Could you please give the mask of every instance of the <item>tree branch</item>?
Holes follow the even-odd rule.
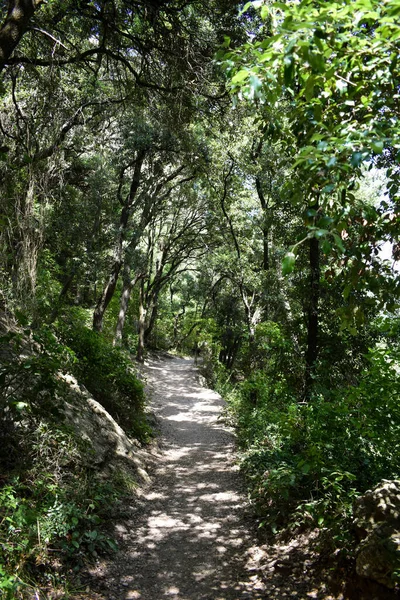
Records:
[[[3,24],[0,29],[0,72],[3,70],[8,60],[28,28],[31,19],[43,0],[10,0],[7,15]]]

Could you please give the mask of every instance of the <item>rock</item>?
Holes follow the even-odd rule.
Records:
[[[358,575],[372,579],[380,583],[389,588],[394,588],[396,583],[396,578],[395,573],[400,569],[400,536],[398,532],[392,534],[390,526],[381,526],[372,531],[360,545],[358,551],[356,561],[356,570]]]
[[[354,511],[355,517],[354,524],[356,532],[361,540],[356,553],[356,570],[358,575],[374,580],[391,589],[395,587],[399,579],[400,569],[400,480],[383,480],[375,489],[369,490],[355,501]]]
[[[356,529],[360,530],[364,529],[367,533],[377,525],[382,522],[396,526],[399,526],[400,510],[400,480],[383,480],[378,486],[372,490],[368,490],[365,494],[356,499],[354,508],[355,522],[354,522]]]
[[[86,456],[89,463],[97,469],[109,470],[122,465],[122,461],[129,465],[135,471],[138,482],[145,483],[149,481],[149,477],[143,463],[145,452],[141,450],[140,445],[136,440],[130,438],[100,403],[93,399],[85,387],[78,384],[77,380],[71,375],[59,374],[59,378],[64,382],[65,386],[60,404],[66,423],[73,428],[80,439],[88,445]]]

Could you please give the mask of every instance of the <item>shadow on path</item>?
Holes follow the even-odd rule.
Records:
[[[153,407],[159,419],[161,431],[162,454],[154,473],[152,486],[139,500],[130,520],[116,526],[122,546],[115,563],[102,563],[95,573],[107,586],[106,599],[111,600],[161,600],[169,598],[180,600],[219,600],[260,599],[265,597],[262,593],[263,585],[255,573],[245,569],[248,551],[252,544],[249,523],[246,519],[246,502],[241,492],[242,486],[241,477],[233,462],[234,436],[219,420],[223,402],[218,394],[203,388],[197,382],[192,360],[176,359],[164,361],[152,361],[147,364],[146,373],[153,389]]]

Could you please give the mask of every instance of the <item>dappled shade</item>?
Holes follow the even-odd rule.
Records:
[[[163,439],[163,453],[154,477],[154,483],[142,497],[131,521],[117,527],[122,543],[121,555],[114,566],[102,564],[102,574],[109,580],[111,574],[115,582],[115,591],[110,591],[114,598],[150,600],[168,598],[195,600],[207,599],[222,600],[242,598],[262,598],[263,585],[253,573],[245,569],[246,557],[252,545],[251,536],[245,516],[245,498],[241,493],[241,479],[233,460],[234,436],[224,425],[220,417],[223,402],[218,394],[198,386],[192,370],[192,361],[181,359],[166,362],[150,361],[148,367],[149,379],[158,381],[154,402],[161,424]]]

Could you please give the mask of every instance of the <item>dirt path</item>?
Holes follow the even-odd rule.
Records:
[[[118,527],[121,544],[116,563],[104,563],[96,568],[96,580],[103,580],[102,593],[107,600],[161,600],[171,598],[178,600],[229,600],[265,598],[263,585],[252,567],[251,557],[253,542],[250,534],[251,524],[246,516],[246,497],[241,493],[242,481],[233,460],[234,437],[219,419],[223,402],[218,394],[199,386],[192,360],[176,358],[150,361],[146,368],[146,374],[153,391],[153,407],[160,421],[162,451],[152,476],[152,483],[132,510],[132,516]]]

